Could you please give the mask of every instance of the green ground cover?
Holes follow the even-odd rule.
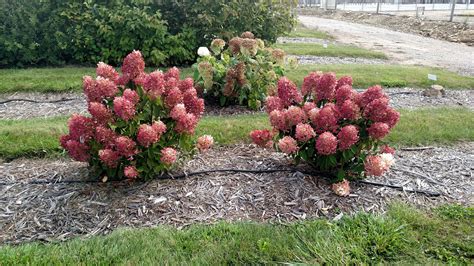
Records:
[[[274,45],[274,47],[282,49],[288,54],[293,55],[307,55],[327,57],[348,57],[380,59],[387,59],[387,57],[384,53],[376,51],[370,50],[365,49],[354,46],[344,45],[340,45],[328,44],[326,48],[321,44],[313,43],[283,43]]]
[[[429,144],[444,145],[452,144],[461,141],[474,141],[474,112],[466,108],[427,108],[429,109],[401,110],[401,120],[391,133],[386,140],[393,145],[402,146],[431,145]],[[19,120],[0,120],[0,157],[10,159],[25,156],[45,156],[58,155],[60,151],[58,137],[66,132],[67,117],[43,118]],[[225,145],[243,142],[250,142],[248,135],[251,130],[269,127],[268,117],[262,113],[255,115],[221,116],[212,116],[204,117],[200,122],[196,130],[196,135],[209,134],[213,135],[218,144]]]
[[[321,31],[317,29],[314,29],[306,27],[302,24],[298,24],[288,35],[288,37],[293,37],[312,38],[325,39],[329,40],[333,40],[334,38],[333,36],[326,32]]]
[[[358,88],[365,88],[377,84],[387,87],[416,87],[426,88],[434,83],[426,78],[429,73],[438,75],[438,79],[437,83],[447,88],[460,89],[470,89],[474,88],[474,77],[461,76],[456,73],[435,68],[395,65],[348,65],[300,65],[296,70],[287,70],[287,76],[298,84],[301,84],[303,77],[312,71],[318,70],[336,72],[338,76],[347,75],[351,75],[354,80],[354,86]],[[85,75],[93,75],[95,70],[92,68],[76,67],[67,67],[63,68],[42,68],[20,69],[0,69],[0,93],[25,92],[60,92],[73,91],[80,92],[82,89],[82,77]],[[182,68],[182,77],[188,77],[192,76],[192,68]]]
[[[300,263],[336,265],[396,264],[407,265],[419,264],[423,265],[446,264],[472,264],[474,256],[474,228],[472,224],[474,217],[474,209],[454,205],[441,207],[432,212],[422,211],[406,205],[393,204],[386,214],[381,215],[361,213],[336,222],[325,219],[310,220],[288,224],[232,223],[223,222],[210,226],[194,225],[183,230],[162,226],[149,229],[126,229],[118,230],[107,236],[98,236],[85,240],[77,238],[63,243],[33,243],[16,246],[0,246],[0,262],[5,265],[27,264],[32,265],[74,265],[78,264],[99,265],[149,265],[214,264],[219,265],[252,264],[293,264]]]

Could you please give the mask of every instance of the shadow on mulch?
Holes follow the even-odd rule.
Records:
[[[144,183],[88,183],[24,184],[20,183],[35,180],[75,180],[87,178],[87,165],[65,159],[21,159],[0,165],[0,182],[19,181],[22,182],[0,187],[0,243],[16,244],[33,241],[63,241],[79,235],[88,236],[108,233],[118,227],[148,227],[163,224],[181,227],[196,223],[207,224],[222,220],[229,221],[287,222],[318,217],[333,217],[341,213],[349,214],[357,211],[378,212],[384,211],[391,200],[402,200],[425,206],[431,206],[453,200],[447,196],[432,198],[417,194],[410,194],[386,188],[352,184],[352,194],[348,197],[342,198],[334,195],[326,179],[285,172],[253,174],[247,173],[216,173],[173,180],[155,180]],[[235,145],[226,147],[220,147],[194,157],[182,167],[185,172],[228,168],[251,169],[271,169],[289,167],[291,162],[283,154],[261,149],[251,145]]]

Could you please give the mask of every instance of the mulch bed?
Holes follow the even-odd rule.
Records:
[[[180,228],[197,223],[207,224],[222,220],[233,221],[285,222],[320,217],[341,217],[340,213],[349,214],[359,211],[376,212],[384,211],[390,201],[399,200],[426,207],[448,202],[473,203],[474,179],[474,143],[468,143],[452,148],[431,148],[413,151],[400,151],[394,171],[375,181],[401,185],[405,187],[436,191],[443,193],[441,197],[429,197],[425,195],[405,192],[383,187],[377,187],[352,183],[352,195],[344,198],[334,195],[325,179],[297,173],[283,172],[254,174],[246,173],[215,173],[179,179],[155,180],[144,183],[85,183],[27,184],[26,182],[42,180],[78,180],[87,178],[87,169],[85,164],[63,159],[21,159],[0,165],[0,182],[19,182],[0,186],[0,243],[16,244],[33,241],[63,241],[79,235],[86,237],[108,233],[118,227],[148,227],[165,223]],[[243,144],[227,147],[219,147],[204,154],[196,155],[193,159],[182,165],[182,169],[186,172],[214,169],[233,168],[246,169],[267,169],[284,168],[290,166],[290,160],[282,154]]]
[[[0,102],[15,99],[25,99],[37,101],[38,102],[18,101],[12,101],[0,105],[0,119],[22,119],[38,117],[52,117],[62,115],[69,115],[76,113],[87,114],[87,105],[84,96],[79,93],[16,93],[14,94],[0,94]],[[457,107],[461,106],[474,109],[474,90],[446,90],[446,97],[427,97],[422,95],[422,90],[410,88],[391,88],[385,90],[390,96],[391,100],[390,105],[396,108],[442,107]],[[237,115],[262,113],[262,111],[257,111],[251,110],[243,106],[233,106],[221,107],[215,104],[206,104],[205,111],[205,115],[219,116],[220,115]]]

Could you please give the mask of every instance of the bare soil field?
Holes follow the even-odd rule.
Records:
[[[411,15],[391,14],[378,14],[366,12],[346,11],[326,11],[314,9],[301,9],[298,14],[306,16],[309,15],[325,18],[365,24],[389,29],[395,31],[410,33],[432,38],[453,42],[464,43],[470,46],[474,46],[474,25],[469,25],[468,23],[454,22],[448,22],[443,19],[437,20],[428,19],[423,17],[415,17]]]
[[[449,69],[462,75],[474,76],[474,47],[461,43],[455,43],[403,32],[396,31],[389,29],[333,19],[328,19],[315,16],[299,16],[299,20],[304,26],[328,32],[335,37],[337,41],[346,44],[356,45],[368,49],[384,52],[391,60],[400,64],[432,66]]]

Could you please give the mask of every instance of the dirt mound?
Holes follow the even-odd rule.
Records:
[[[414,34],[437,39],[460,43],[464,43],[470,46],[474,46],[474,28],[468,24],[456,22],[450,22],[438,20],[429,20],[425,18],[418,18],[411,16],[402,15],[380,14],[365,12],[343,11],[326,11],[314,9],[299,9],[297,14],[304,15],[312,15],[320,17],[346,21],[365,24],[386,28],[397,31]]]

